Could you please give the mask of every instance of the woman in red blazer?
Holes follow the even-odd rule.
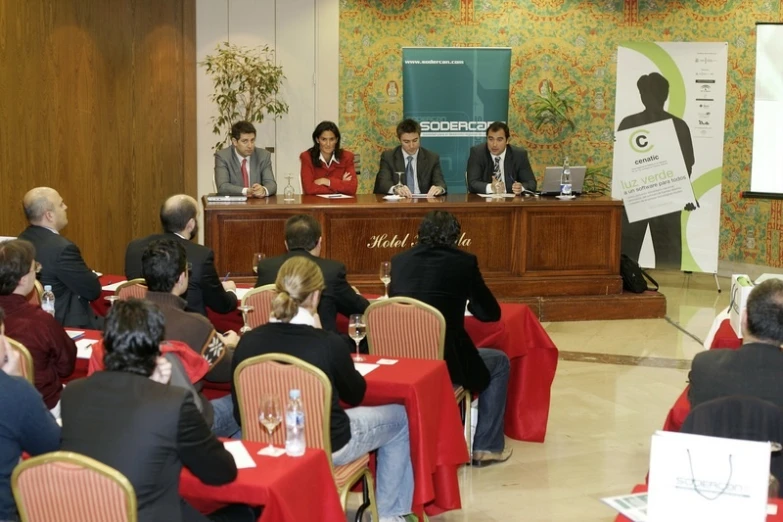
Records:
[[[355,195],[357,190],[357,177],[354,165],[354,154],[340,148],[340,132],[336,124],[330,121],[323,121],[317,125],[312,135],[314,146],[300,154],[302,187],[304,194],[340,194]]]

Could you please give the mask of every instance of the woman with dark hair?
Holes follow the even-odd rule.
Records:
[[[333,387],[330,427],[332,457],[334,465],[346,465],[372,450],[378,450],[377,469],[377,499],[380,522],[404,522],[404,516],[411,512],[413,492],[413,480],[407,415],[404,406],[395,404],[344,409],[340,403],[356,406],[363,400],[367,383],[355,368],[351,356],[351,344],[335,333],[322,330],[317,311],[318,304],[325,285],[321,270],[315,262],[303,256],[295,256],[285,262],[279,269],[275,283],[277,295],[273,301],[270,322],[243,335],[234,355],[232,373],[243,360],[259,355],[275,352],[291,355],[317,367],[327,375]],[[235,416],[240,423],[236,390],[232,387]]]
[[[354,154],[340,147],[341,137],[340,132],[336,124],[330,121],[323,121],[316,126],[312,136],[314,146],[300,154],[302,187],[304,194],[340,194],[355,195],[357,190],[357,176],[354,165]]]

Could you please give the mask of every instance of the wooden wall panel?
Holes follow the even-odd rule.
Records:
[[[158,210],[163,198],[180,191],[196,195],[195,148],[185,140],[193,140],[195,121],[195,0],[7,0],[0,3],[0,165],[3,201],[7,203],[0,208],[0,235],[16,235],[26,226],[20,200],[31,187],[45,185],[58,189],[68,205],[69,226],[62,232],[79,245],[85,258],[92,268],[111,273],[122,272],[125,245],[132,239],[159,230]]]

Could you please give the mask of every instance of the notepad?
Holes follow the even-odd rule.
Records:
[[[477,194],[478,196],[486,198],[514,198],[516,194],[510,193],[506,193],[504,194]]]
[[[92,346],[98,341],[87,339],[81,339],[75,342],[77,349],[77,358],[82,359],[89,359],[92,354]]]
[[[382,358],[376,361],[376,364],[381,365],[392,365],[396,364],[399,360]]]
[[[237,469],[244,469],[257,467],[256,463],[241,440],[225,441],[224,444],[224,448],[231,454],[234,459]]]
[[[343,194],[318,194],[317,196],[328,199],[353,199],[353,196],[351,196]]]
[[[126,280],[122,280],[115,283],[103,286],[102,285],[102,290],[104,291],[111,292],[115,292],[119,286],[127,282]]]
[[[354,362],[355,369],[363,376],[365,376],[379,367],[379,365],[370,363]]]
[[[75,340],[81,338],[85,333],[84,331],[76,330],[66,330],[66,332],[71,339]]]
[[[387,195],[382,198],[385,200],[393,201],[397,201],[403,199],[405,199],[401,196],[395,195]]]
[[[235,292],[238,300],[240,300],[244,298],[244,296],[253,288],[236,288]]]

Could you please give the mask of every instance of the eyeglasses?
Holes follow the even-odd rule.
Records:
[[[34,266],[34,270],[36,274],[39,274],[43,268],[40,262],[35,261]]]

